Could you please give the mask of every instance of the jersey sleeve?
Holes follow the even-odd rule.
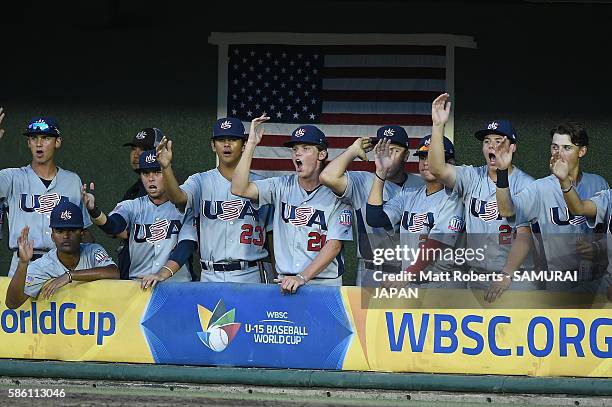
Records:
[[[349,205],[339,202],[336,208],[332,213],[330,217],[328,230],[326,239],[330,240],[353,241],[352,230],[352,211]]]
[[[134,200],[126,200],[128,201],[123,201],[117,204],[115,208],[110,212],[108,216],[116,214],[122,217],[128,225],[128,229],[133,222],[133,216],[134,212],[133,208]]]
[[[400,223],[402,217],[405,200],[410,198],[406,192],[408,190],[403,190],[388,201],[383,205],[383,210],[389,218],[390,223],[394,226]]]
[[[116,265],[112,259],[101,245],[97,244],[91,244],[90,249],[88,253],[89,259],[89,263],[94,267],[104,267],[112,265]]]
[[[343,195],[339,197],[343,203],[351,205],[354,208],[360,208],[367,202],[367,198],[370,191],[369,191],[366,173],[361,171],[346,171],[345,174],[347,178],[347,185]]]
[[[12,191],[12,181],[15,169],[11,168],[8,168],[0,170],[0,198],[6,198]]]
[[[461,197],[469,190],[471,185],[478,179],[478,175],[476,169],[472,166],[463,165],[461,166],[455,166],[455,184],[453,190],[454,193]]]
[[[196,220],[193,215],[193,209],[187,209],[185,215],[183,219],[182,226],[178,236],[178,242],[189,240],[196,242],[198,242],[197,229],[197,225]]]
[[[275,203],[275,195],[279,188],[281,188],[280,181],[282,177],[273,177],[265,179],[253,181],[256,185],[258,189],[258,202],[255,207],[260,208],[262,206]]]
[[[194,216],[199,216],[198,206],[201,200],[202,192],[201,182],[202,182],[202,174],[192,174],[179,188],[186,193],[187,197],[187,201],[186,208],[192,208],[194,211]]]
[[[38,259],[28,265],[25,282],[24,289],[24,293],[30,297],[36,298],[44,285],[49,279],[49,275],[45,271],[47,267],[52,267],[52,265],[47,264],[44,259]]]
[[[590,228],[594,228],[601,223],[606,224],[606,216],[611,208],[612,198],[612,189],[608,189],[600,191],[592,197],[588,199],[593,202],[597,208],[597,212],[595,218],[587,218],[587,223]]]
[[[538,190],[538,182],[532,182],[520,192],[516,194],[513,194],[512,199],[515,209],[514,221],[513,223],[515,227],[525,226],[531,222],[537,220],[540,213],[540,200],[538,199],[539,195],[544,192]]]

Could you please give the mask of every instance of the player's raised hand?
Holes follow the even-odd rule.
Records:
[[[385,179],[389,172],[398,153],[398,151],[396,150],[391,151],[390,147],[391,141],[390,139],[381,139],[377,144],[374,149],[374,153],[376,169],[376,173],[382,178]]]
[[[83,184],[81,188],[82,198],[82,200],[84,204],[89,211],[93,211],[95,207],[95,199],[94,192],[95,186],[93,182],[92,181],[89,185],[89,193],[87,190],[87,184]]]
[[[33,256],[33,246],[34,242],[31,240],[29,240],[29,226],[25,226],[22,230],[20,235],[17,239],[18,248],[19,260],[24,263],[29,263],[29,262]]]
[[[172,141],[168,139],[164,136],[158,145],[156,149],[156,159],[162,169],[164,169],[170,166],[172,161]]]
[[[495,160],[496,168],[501,170],[505,170],[509,168],[512,162],[513,153],[516,151],[516,147],[507,137],[504,137],[502,142],[495,147]]]
[[[250,125],[249,136],[247,142],[254,145],[258,145],[261,141],[265,129],[263,123],[271,119],[264,113],[259,117],[252,120]]]
[[[0,127],[2,124],[3,119],[4,121],[5,114],[3,110],[3,107],[0,107]],[[0,128],[0,138],[1,140],[3,136],[5,131],[1,126]]]
[[[449,100],[450,95],[447,92],[438,96],[432,103],[432,122],[434,126],[441,126],[446,124],[449,118],[450,114],[451,103]]]
[[[564,181],[568,180],[569,176],[569,165],[567,161],[566,161],[564,157],[557,153],[551,156],[550,163],[550,170],[560,181]]]
[[[370,137],[361,137],[356,139],[352,145],[349,148],[353,150],[353,153],[363,161],[368,161],[367,152],[372,151],[373,147]]]
[[[67,272],[58,277],[51,279],[46,282],[42,288],[39,293],[39,298],[47,299],[51,298],[56,291],[60,288],[66,285],[70,282],[70,278]]]

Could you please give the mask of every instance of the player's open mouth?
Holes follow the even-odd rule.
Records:
[[[149,185],[148,188],[149,190],[153,192],[156,191],[157,191],[157,186],[153,185]]]
[[[496,160],[496,157],[494,153],[489,153],[489,161],[493,164],[495,164]]]
[[[296,159],[295,162],[296,167],[298,171],[300,171],[303,165],[302,161],[300,159]]]
[[[41,157],[42,157],[44,153],[43,150],[36,150],[36,156]]]

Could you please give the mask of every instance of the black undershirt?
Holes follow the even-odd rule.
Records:
[[[39,177],[41,181],[42,181],[46,188],[48,188],[52,182],[54,180],[47,180]]]

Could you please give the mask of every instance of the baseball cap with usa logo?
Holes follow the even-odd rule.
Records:
[[[313,125],[304,125],[297,128],[292,132],[291,139],[283,144],[286,147],[291,147],[297,144],[304,144],[317,145],[325,149],[329,148],[328,147],[328,143],[325,135],[322,130],[317,127]]]
[[[123,146],[141,147],[144,150],[149,150],[155,148],[160,142],[164,138],[163,134],[160,129],[156,128],[144,128],[139,131],[133,138],[130,142],[124,144]]]
[[[148,150],[141,153],[139,157],[139,167],[135,171],[139,173],[147,171],[160,171],[161,167],[159,163],[156,158],[156,150]]]
[[[49,226],[54,229],[84,229],[83,215],[80,207],[68,201],[61,201],[52,211],[50,217],[50,222]]]
[[[236,138],[245,139],[248,137],[245,133],[245,128],[241,120],[231,117],[227,117],[218,119],[213,128],[213,134],[212,139],[221,138]]]
[[[59,126],[57,122],[54,118],[38,116],[33,118],[29,121],[25,131],[22,135],[28,136],[40,134],[41,135],[46,135],[56,137],[61,137]]]
[[[403,127],[396,125],[389,125],[381,127],[377,130],[377,134],[376,138],[375,143],[383,139],[390,139],[392,144],[395,144],[404,147],[408,148],[409,146],[408,134]]]
[[[485,125],[483,129],[476,132],[474,134],[477,139],[482,141],[487,135],[494,134],[507,137],[511,143],[516,143],[518,140],[518,136],[512,125],[509,121],[505,120],[493,120]]]

